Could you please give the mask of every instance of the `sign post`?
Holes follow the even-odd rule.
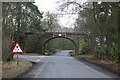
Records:
[[[19,64],[18,59],[18,53],[17,55],[17,63],[16,61],[17,65]]]
[[[17,66],[19,64],[18,61],[18,53],[23,53],[23,51],[19,44],[20,43],[16,43],[11,53],[17,53]]]

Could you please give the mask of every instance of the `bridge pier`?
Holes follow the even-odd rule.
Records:
[[[79,54],[79,38],[77,37],[78,38],[74,38],[74,39],[76,46],[75,51],[75,55]]]

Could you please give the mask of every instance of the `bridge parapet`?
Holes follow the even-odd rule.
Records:
[[[48,36],[52,35],[52,37],[60,37],[58,36],[67,37],[71,37],[69,36],[74,37],[72,36],[76,37],[74,36],[81,37],[88,37],[88,35],[86,34],[73,32],[46,32],[45,35],[50,35]]]

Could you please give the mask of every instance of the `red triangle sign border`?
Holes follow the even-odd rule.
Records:
[[[23,53],[23,51],[19,44],[20,43],[16,43],[11,53]],[[22,51],[20,52],[14,52],[14,50],[16,46],[17,44]]]

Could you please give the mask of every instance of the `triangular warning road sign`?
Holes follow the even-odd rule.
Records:
[[[23,53],[23,51],[20,46],[19,43],[16,43],[12,51],[12,53]]]

